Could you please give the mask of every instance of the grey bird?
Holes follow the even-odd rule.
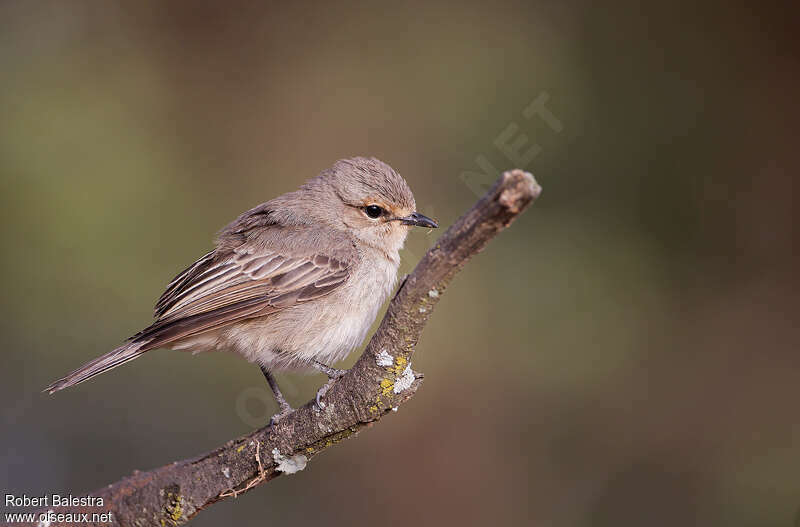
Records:
[[[400,252],[411,226],[438,227],[435,221],[417,212],[414,196],[405,180],[388,165],[374,158],[357,157],[341,160],[296,190],[264,203],[242,214],[220,232],[213,249],[175,277],[168,285],[155,306],[155,323],[129,338],[125,344],[89,362],[44,389],[50,394],[94,377],[157,348],[192,351],[232,351],[260,366],[281,409],[271,420],[275,422],[292,411],[272,375],[276,371],[321,371],[330,377],[317,393],[317,405],[334,381],[345,372],[330,367],[361,345],[379,310],[396,283]]]

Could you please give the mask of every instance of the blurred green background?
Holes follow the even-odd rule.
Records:
[[[555,2],[439,2],[271,4],[251,2],[14,2],[0,3],[0,228],[2,232],[2,350],[0,486],[8,494],[86,493],[131,472],[202,453],[264,422],[274,410],[259,369],[233,356],[159,351],[53,398],[39,393],[43,386],[149,324],[152,305],[172,276],[209,249],[215,232],[243,210],[296,187],[340,158],[363,153],[386,160],[409,180],[421,211],[449,225],[476,200],[475,189],[491,179],[475,162],[502,170],[519,165],[495,144],[516,142],[545,191],[537,204],[464,270],[442,300],[419,345],[414,368],[427,374],[422,391],[396,414],[314,460],[307,469],[200,513],[193,525],[536,525],[563,526],[673,525],[792,526],[800,506],[800,381],[796,183],[799,64],[791,9],[777,5],[744,8],[723,3]],[[323,377],[279,376],[294,405],[310,399]],[[415,232],[408,241],[402,272],[408,272],[440,232]],[[561,131],[524,109],[543,95]]]

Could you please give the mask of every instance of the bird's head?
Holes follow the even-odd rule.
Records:
[[[362,244],[384,252],[390,259],[395,259],[404,242],[411,227],[416,226],[438,228],[437,222],[417,212],[414,196],[405,180],[388,165],[374,158],[355,157],[337,161],[333,166],[305,183],[296,191],[285,194],[247,211],[222,231],[219,240],[236,240],[250,235],[261,227],[276,224],[286,226],[321,226],[345,232]]]
[[[328,208],[326,222],[335,228],[343,229],[365,244],[393,255],[401,249],[411,226],[438,228],[437,222],[417,212],[414,196],[405,180],[387,164],[374,158],[355,157],[338,161],[329,169],[303,186],[313,192],[317,186],[331,197],[332,206]]]

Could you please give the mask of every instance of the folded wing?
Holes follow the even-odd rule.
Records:
[[[349,268],[343,261],[320,254],[300,257],[287,255],[273,250],[252,251],[239,249],[222,258],[216,257],[210,252],[174,279],[157,303],[155,311],[157,322],[131,338],[136,341],[147,340],[147,348],[152,349],[189,336],[218,328],[240,320],[261,316],[327,295],[342,285],[349,278]]]

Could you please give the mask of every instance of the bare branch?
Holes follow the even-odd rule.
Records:
[[[94,513],[109,509],[113,514],[113,525],[148,526],[180,525],[186,523],[201,510],[218,501],[241,494],[284,473],[292,473],[305,467],[306,462],[331,446],[355,434],[413,396],[421,384],[421,375],[411,371],[411,360],[421,332],[453,276],[498,233],[509,225],[540,193],[541,189],[530,174],[518,169],[503,174],[491,189],[438,240],[400,287],[377,331],[354,367],[331,387],[325,397],[325,407],[322,411],[314,409],[313,400],[280,421],[273,429],[263,428],[228,442],[217,449],[195,458],[179,461],[145,472],[137,472],[90,494],[104,499],[104,507],[62,507],[50,509],[58,513]]]

